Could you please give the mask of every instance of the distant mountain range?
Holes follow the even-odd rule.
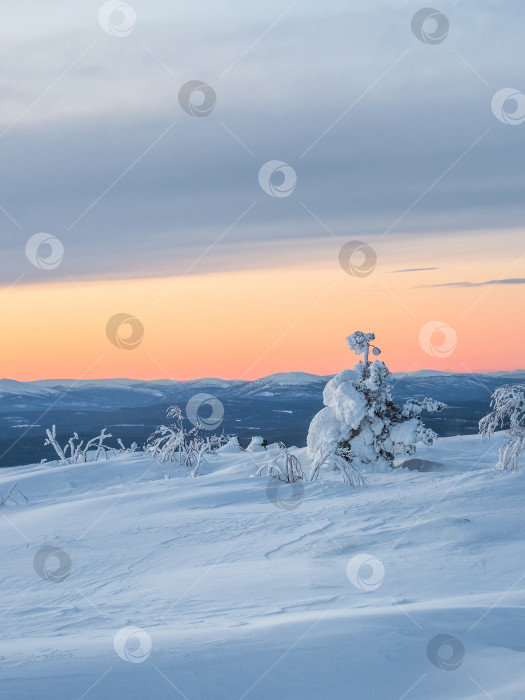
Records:
[[[0,380],[0,467],[54,458],[50,447],[44,447],[45,428],[56,424],[59,437],[64,441],[75,431],[82,437],[92,437],[101,427],[107,427],[115,438],[120,437],[127,443],[133,441],[144,442],[157,425],[166,421],[166,408],[176,403],[183,408],[188,400],[197,393],[208,393],[221,400],[224,406],[224,420],[221,426],[225,433],[238,435],[246,443],[253,434],[260,434],[272,441],[281,440],[287,444],[304,445],[310,420],[322,406],[322,392],[330,377],[300,372],[275,374],[252,381],[207,378],[187,381],[116,379],[86,380],[44,380],[23,382],[7,379]],[[394,375],[394,396],[399,403],[410,397],[421,398],[429,396],[448,403],[447,410],[436,416],[428,416],[424,422],[443,436],[476,433],[478,420],[489,411],[491,395],[495,388],[504,384],[525,382],[525,370],[484,374],[461,374],[424,370],[418,372]]]
[[[189,394],[206,391],[218,396],[241,397],[264,397],[279,396],[289,391],[304,396],[316,397],[331,377],[300,372],[274,374],[255,380],[228,380],[209,378],[183,381],[171,380],[104,379],[94,380],[50,379],[24,382],[8,379],[0,379],[0,413],[10,411],[15,407],[22,410],[46,410],[53,404],[58,407],[69,408],[76,407],[86,410],[148,405],[184,399]],[[442,392],[466,390],[470,393],[490,394],[495,387],[503,384],[525,381],[525,370],[479,374],[468,373],[460,374],[427,370],[404,374],[394,374],[396,391],[405,396],[406,390],[439,393],[438,399],[445,400],[447,396]]]

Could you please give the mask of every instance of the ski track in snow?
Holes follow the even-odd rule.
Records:
[[[355,490],[335,480],[304,483],[304,498],[295,510],[282,510],[267,499],[267,477],[252,477],[259,465],[270,460],[267,453],[224,453],[209,459],[200,478],[188,479],[183,468],[157,462],[143,454],[126,455],[107,461],[69,466],[50,464],[0,470],[0,496],[16,482],[30,502],[0,506],[1,590],[0,688],[3,696],[10,699],[184,698],[188,700],[349,699],[523,700],[525,696],[525,525],[523,517],[525,474],[493,470],[501,436],[488,443],[473,437],[439,439],[433,447],[420,449],[417,456],[442,463],[442,471],[419,473],[405,470],[368,475],[370,486]],[[67,551],[73,564],[69,576],[57,584],[40,578],[33,567],[35,552],[49,544]],[[151,654],[141,663],[129,663],[118,657],[113,644],[117,631],[129,625],[144,629],[152,641]],[[374,591],[357,590],[347,576],[347,563],[361,552],[374,556],[384,565],[384,580]],[[427,657],[427,643],[439,633],[455,636],[464,647],[464,659],[453,672],[437,668]],[[295,452],[305,462],[304,449]]]

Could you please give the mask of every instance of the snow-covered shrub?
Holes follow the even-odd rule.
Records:
[[[492,397],[491,404],[492,412],[479,421],[479,430],[482,437],[491,438],[498,428],[504,429],[507,425],[507,440],[499,452],[499,460],[496,468],[518,470],[520,456],[525,452],[525,384],[510,385],[497,388]]]
[[[304,479],[304,473],[298,458],[289,453],[287,447],[281,441],[278,444],[279,450],[279,454],[270,465],[264,464],[256,471],[256,476],[261,476],[266,471],[269,476],[287,483],[295,483]]]
[[[344,482],[355,488],[359,486],[365,486],[369,483],[351,463],[348,452],[345,448],[336,448],[336,451],[327,451],[318,455],[312,467],[309,477],[309,481],[317,481],[320,473],[321,469],[327,470],[341,475]]]
[[[423,411],[434,412],[441,411],[446,405],[433,399],[409,400],[401,407],[395,406],[392,396],[392,381],[390,372],[382,361],[368,362],[369,347],[377,356],[381,351],[370,343],[376,338],[372,333],[356,332],[347,338],[348,347],[358,354],[364,353],[365,361],[358,362],[352,370],[345,370],[331,379],[324,388],[323,399],[325,406],[312,420],[307,438],[308,454],[313,463],[329,464],[339,457],[358,469],[365,468],[380,471],[393,467],[395,456],[400,455],[413,455],[418,441],[430,446],[437,435],[423,425],[420,415]]]
[[[61,464],[74,464],[80,462],[87,462],[89,453],[94,452],[94,459],[89,461],[97,461],[101,454],[107,459],[112,448],[103,442],[113,436],[108,433],[105,427],[99,435],[91,439],[84,445],[84,441],[80,439],[77,433],[75,432],[64,447],[60,445],[56,436],[56,427],[54,424],[51,429],[46,429],[47,437],[43,445],[51,445],[55,450]],[[119,441],[123,448],[121,441]]]
[[[129,448],[126,448],[124,444],[120,438],[119,439],[118,437],[117,442],[120,448],[120,449],[116,451],[122,454],[123,453],[133,453],[137,451],[138,450],[138,446],[136,442],[132,442]]]
[[[148,440],[146,450],[155,456],[159,457],[161,462],[173,461],[190,468],[190,476],[197,476],[200,468],[205,461],[206,455],[213,453],[228,442],[228,438],[223,435],[209,435],[203,436],[200,425],[195,426],[189,430],[185,428],[182,410],[177,406],[171,406],[167,412],[167,416],[174,419],[173,423],[167,426],[162,425],[157,428]]]

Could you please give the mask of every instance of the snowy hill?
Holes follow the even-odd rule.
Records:
[[[442,439],[417,455],[434,462],[436,471],[425,473],[403,470],[369,476],[370,486],[356,490],[335,481],[304,484],[304,491],[251,475],[273,454],[224,451],[207,462],[204,476],[189,480],[182,469],[159,463],[141,453],[85,465],[19,467],[0,470],[0,496],[16,483],[29,502],[15,492],[16,502],[0,506],[2,520],[0,593],[3,607],[0,680],[3,696],[12,700],[129,699],[244,700],[392,699],[481,700],[488,697],[522,700],[525,645],[524,523],[525,473],[510,474],[492,470],[501,438],[488,443],[474,437]],[[64,553],[59,571],[41,552],[44,547],[57,547]]]

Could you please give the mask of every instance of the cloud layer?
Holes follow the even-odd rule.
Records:
[[[415,4],[332,2],[330,6],[306,0],[285,5],[274,0],[259,6],[208,0],[184,8],[163,0],[132,3],[138,20],[131,35],[121,38],[110,36],[100,28],[94,3],[26,0],[6,11],[1,32],[6,70],[1,84],[0,145],[3,166],[0,176],[0,234],[5,254],[0,262],[0,283],[9,284],[22,273],[26,282],[42,280],[41,272],[29,265],[24,252],[26,241],[36,232],[48,232],[64,242],[64,262],[46,279],[151,276],[270,266],[282,260],[314,259],[332,233],[339,243],[356,238],[381,243],[387,236],[410,248],[410,240],[443,231],[516,227],[523,221],[525,176],[520,152],[524,129],[499,123],[491,111],[491,98],[501,87],[525,88],[522,70],[524,48],[518,21],[523,12],[518,2],[507,2],[504,14],[497,2],[478,2],[475,11],[462,4],[444,3],[451,30],[443,43],[432,47],[417,40],[410,29]],[[181,85],[197,78],[210,84],[217,95],[217,106],[210,116],[199,120],[182,111],[177,98]],[[297,185],[291,197],[271,198],[258,185],[259,168],[270,159],[286,162],[297,172]]]

